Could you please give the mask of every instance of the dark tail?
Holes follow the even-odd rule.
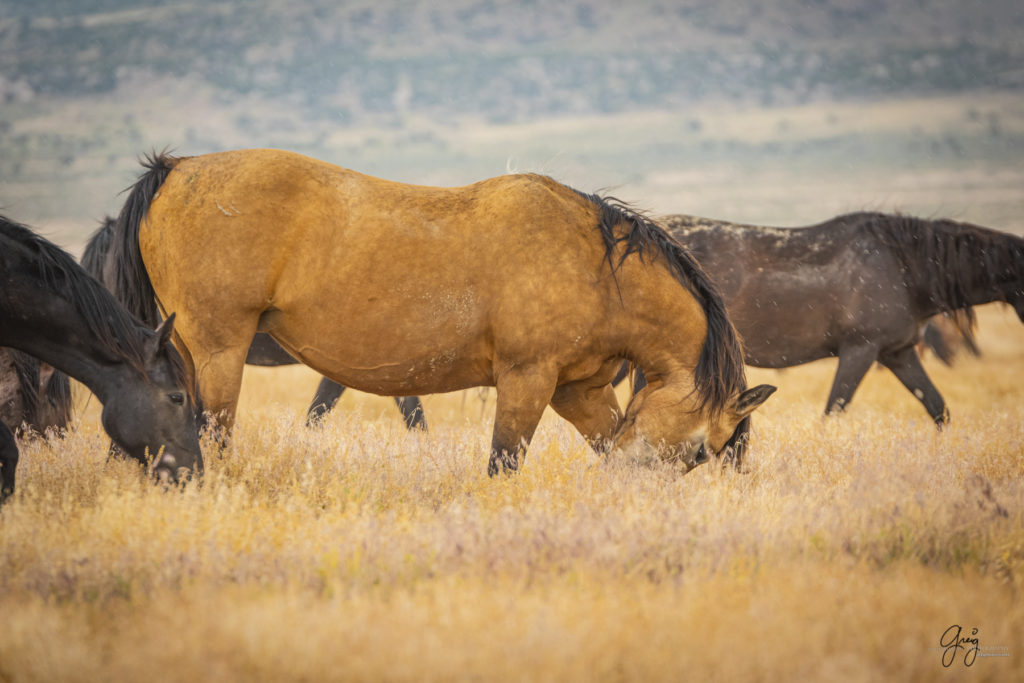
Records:
[[[142,164],[146,170],[130,189],[128,198],[115,223],[109,255],[112,271],[114,296],[125,308],[152,329],[159,324],[160,318],[156,303],[154,290],[142,259],[139,243],[139,229],[157,192],[180,159],[164,153],[155,153],[143,159]]]

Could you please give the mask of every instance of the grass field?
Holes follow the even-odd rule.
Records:
[[[950,406],[953,424],[938,434],[917,401],[886,371],[871,371],[845,416],[821,417],[835,364],[824,361],[780,372],[750,369],[750,381],[776,383],[781,389],[756,415],[748,473],[705,466],[684,477],[669,464],[598,459],[566,422],[546,414],[519,476],[491,480],[485,475],[494,394],[478,390],[425,398],[430,433],[406,433],[391,400],[349,392],[321,429],[305,429],[302,415],[318,378],[306,368],[247,369],[238,428],[230,448],[208,459],[204,484],[167,492],[151,484],[132,463],[108,460],[95,404],[81,395],[78,426],[65,440],[23,442],[18,493],[0,514],[0,681],[661,680],[1023,680],[1024,672],[1024,328],[1007,308],[989,306],[980,311],[981,359],[962,357],[952,370],[927,357],[926,367]],[[961,648],[947,669],[939,639],[955,623],[979,643],[978,657]]]

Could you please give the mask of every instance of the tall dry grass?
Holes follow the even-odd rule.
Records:
[[[844,417],[821,418],[834,361],[779,372],[750,370],[751,379],[781,386],[756,420],[748,473],[706,466],[684,477],[669,464],[596,458],[570,426],[547,414],[518,476],[491,480],[485,474],[494,395],[474,391],[425,399],[430,434],[407,433],[391,400],[349,393],[321,429],[306,429],[301,414],[318,379],[304,368],[247,370],[240,422],[231,446],[218,455],[207,442],[208,472],[201,485],[167,492],[151,484],[132,463],[108,460],[93,401],[83,408],[77,428],[64,439],[23,443],[18,495],[0,513],[0,681],[391,680],[1019,680],[1024,678],[1024,407],[1024,329],[1006,309],[988,308],[981,315],[982,359],[961,358],[955,369],[926,364],[954,414],[951,428],[937,434],[920,405],[886,372],[872,371]],[[939,638],[952,623],[976,629],[982,654],[967,668],[962,649],[950,668],[942,667]]]

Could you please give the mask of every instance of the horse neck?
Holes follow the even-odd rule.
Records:
[[[625,281],[622,290],[628,298],[620,309],[623,313],[621,331],[625,340],[624,355],[643,369],[649,380],[656,381],[661,377],[666,382],[692,384],[692,371],[699,359],[706,334],[705,314],[699,302],[665,272],[653,281],[648,272],[640,271],[641,279]],[[628,260],[622,269],[628,272],[637,266]]]
[[[972,306],[997,301],[1013,302],[1024,296],[1024,239],[1013,235],[991,232],[990,242],[984,246],[984,253],[978,248],[979,253],[970,255],[977,261],[983,263],[983,267],[979,268],[968,294]]]
[[[959,235],[950,236],[943,258],[927,252],[918,255],[922,262],[916,273],[914,288],[918,291],[921,304],[927,315],[999,301],[1009,301],[1024,295],[1024,240],[1018,237],[972,226]]]
[[[5,325],[3,344],[24,351],[62,371],[87,386],[102,403],[115,391],[138,372],[126,359],[113,351],[109,345],[92,333],[83,317],[70,302],[52,298],[44,302],[27,301],[17,317],[21,323],[15,330],[13,325]]]

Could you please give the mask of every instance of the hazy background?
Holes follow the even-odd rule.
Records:
[[[738,2],[399,0],[184,3],[123,0],[0,1],[0,209],[14,219],[33,224],[75,252],[103,215],[119,210],[122,191],[139,172],[138,155],[166,147],[185,156],[244,146],[287,148],[382,177],[424,184],[462,184],[513,170],[543,172],[585,191],[604,188],[655,213],[684,212],[762,224],[796,225],[816,222],[846,210],[870,209],[952,217],[1024,234],[1024,5],[1019,1],[768,0],[747,5]]]

